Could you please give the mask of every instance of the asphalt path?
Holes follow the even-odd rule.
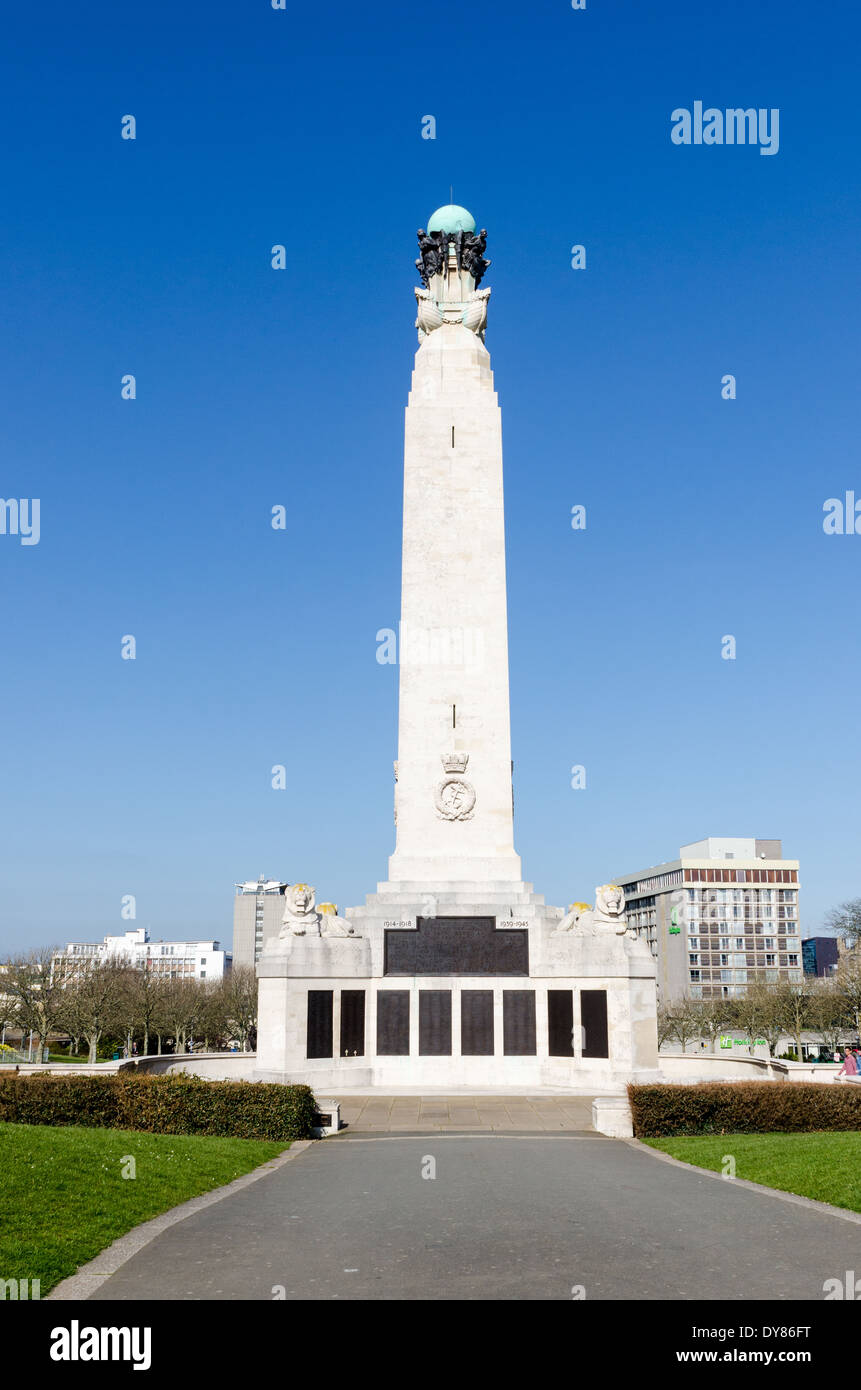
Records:
[[[517,1300],[624,1299],[823,1300],[823,1281],[861,1267],[861,1226],[812,1207],[666,1162],[623,1142],[591,1134],[358,1136],[315,1143],[284,1166],[162,1232],[100,1286],[90,1300]]]

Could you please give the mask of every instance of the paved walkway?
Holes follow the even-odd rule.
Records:
[[[539,1135],[358,1133],[317,1143],[260,1179],[162,1231],[104,1283],[89,1300],[405,1300],[567,1300],[584,1294],[588,1300],[822,1300],[824,1281],[861,1267],[861,1227],[832,1214],[674,1165],[625,1142],[563,1130]]]
[[[508,1132],[591,1131],[592,1097],[577,1096],[455,1095],[364,1095],[327,1093],[326,1098],[341,1101],[341,1124],[347,1127],[338,1137],[348,1134],[383,1132],[415,1133],[433,1131],[504,1131]]]

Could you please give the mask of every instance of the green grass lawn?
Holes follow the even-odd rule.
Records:
[[[686,1163],[720,1172],[725,1170],[725,1155],[734,1156],[736,1177],[855,1211],[861,1211],[861,1132],[816,1132],[806,1133],[734,1134],[647,1139],[643,1142]]]
[[[289,1143],[230,1138],[160,1135],[121,1130],[0,1123],[0,1279],[41,1279],[41,1295],[134,1226],[190,1198],[232,1181],[289,1148]],[[135,1178],[123,1178],[123,1169],[129,1170],[127,1155],[135,1158]]]

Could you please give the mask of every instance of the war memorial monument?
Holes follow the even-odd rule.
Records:
[[[514,846],[501,422],[485,335],[490,289],[484,286],[486,235],[462,206],[440,207],[418,235],[420,288],[416,288],[418,343],[405,423],[402,588],[399,664],[399,728],[395,783],[396,843],[386,882],[342,918],[327,904],[316,905],[315,887],[300,882],[287,888],[281,935],[267,943],[259,962],[257,1078],[323,1087],[558,1087],[619,1092],[627,1081],[656,1079],[658,1063],[655,966],[647,944],[627,932],[624,893],[614,884],[597,888],[594,905],[576,902],[568,911],[547,905],[524,879]]]

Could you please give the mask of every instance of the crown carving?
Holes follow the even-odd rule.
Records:
[[[440,756],[444,770],[448,773],[462,773],[466,770],[469,760],[469,753],[450,753]]]

